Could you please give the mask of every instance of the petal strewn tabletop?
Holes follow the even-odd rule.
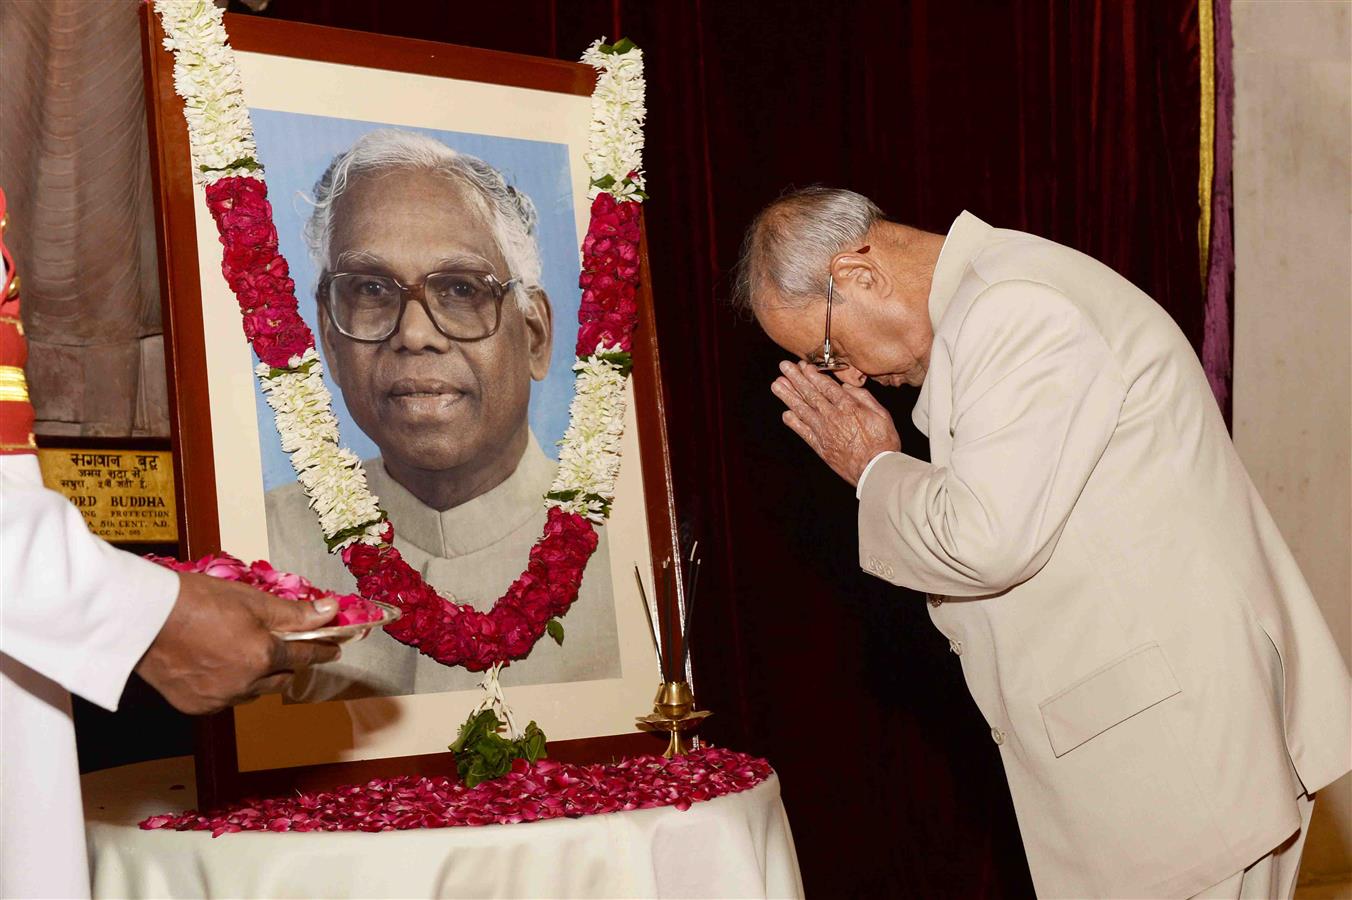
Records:
[[[136,824],[151,815],[188,809],[195,805],[191,757],[176,757],[87,774],[82,778],[94,897],[606,897],[802,897],[802,887],[791,833],[775,775],[751,790],[698,803],[685,812],[670,807],[520,824],[367,833],[236,833],[214,839],[206,832],[141,831]]]

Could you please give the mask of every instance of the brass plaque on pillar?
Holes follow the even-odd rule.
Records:
[[[111,543],[174,543],[179,539],[174,492],[174,476],[171,452],[162,450],[42,447],[38,452],[43,479],[47,487],[63,494],[80,510],[92,532]]]

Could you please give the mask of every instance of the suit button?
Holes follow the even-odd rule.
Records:
[[[929,594],[927,598],[929,604],[932,608],[936,608],[942,605],[944,601],[944,598],[938,595]]]
[[[962,643],[959,641],[954,639],[950,639],[950,644],[949,646],[950,652],[961,657],[962,651]]]
[[[992,727],[991,732],[991,736],[994,742],[998,745],[1003,745],[1005,738],[1005,733],[998,728]]]

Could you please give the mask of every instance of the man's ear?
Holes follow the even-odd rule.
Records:
[[[846,287],[847,291],[870,291],[885,296],[890,292],[892,286],[890,276],[875,257],[867,251],[871,248],[865,247],[862,252],[857,250],[839,253],[831,259],[830,270],[836,285]]]
[[[552,306],[544,290],[537,288],[528,292],[528,301],[523,310],[523,316],[527,332],[528,343],[527,345],[531,376],[534,381],[543,381],[548,373],[551,361],[553,337]],[[514,302],[514,298],[509,298],[509,302]]]

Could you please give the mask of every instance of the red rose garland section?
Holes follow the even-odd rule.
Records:
[[[211,831],[213,837],[240,831],[359,831],[368,832],[515,823],[669,806],[685,811],[694,803],[747,790],[766,780],[774,772],[766,760],[719,748],[707,748],[668,760],[653,756],[631,758],[616,764],[580,766],[542,760],[530,766],[520,759],[508,775],[468,788],[445,777],[380,779],[330,792],[240,803],[209,815],[191,811],[178,815],[152,816],[139,824],[145,830]]]
[[[222,178],[205,187],[208,207],[216,223],[223,248],[222,272],[240,304],[245,334],[259,359],[270,366],[281,369],[289,367],[291,358],[315,346],[313,335],[300,315],[288,264],[279,252],[277,234],[264,182],[258,179],[238,176]]]
[[[617,346],[625,352],[631,351],[632,335],[638,320],[637,293],[639,274],[640,204],[632,201],[619,202],[609,193],[601,192],[591,205],[589,229],[582,246],[583,262],[579,283],[583,291],[579,313],[579,330],[575,355],[585,358],[597,352],[600,346]]]
[[[589,520],[553,507],[549,512],[543,538],[532,548],[527,569],[486,614],[466,604],[451,604],[421,578],[392,545],[393,531],[389,528],[380,547],[356,542],[343,550],[343,561],[357,578],[360,595],[400,607],[404,618],[384,628],[392,637],[445,664],[462,666],[471,671],[485,671],[496,663],[525,657],[544,633],[549,619],[564,615],[576,598],[586,564],[599,540]]]
[[[531,550],[527,569],[487,613],[467,605],[451,603],[430,587],[393,546],[393,528],[387,523],[380,545],[352,543],[342,551],[342,559],[356,578],[362,597],[398,606],[405,615],[385,630],[391,636],[445,665],[462,665],[473,672],[525,657],[545,632],[549,620],[564,615],[576,599],[586,564],[599,542],[591,520],[551,506],[542,538]],[[287,263],[278,251],[277,234],[263,180],[233,175],[206,185],[207,202],[224,248],[222,271],[239,303],[246,335],[261,362],[278,369],[288,369],[292,359],[314,347],[314,337],[300,315]],[[637,295],[639,280],[639,204],[602,192],[593,201],[588,232],[584,241],[577,355],[584,359],[600,351],[629,353],[638,318]]]

